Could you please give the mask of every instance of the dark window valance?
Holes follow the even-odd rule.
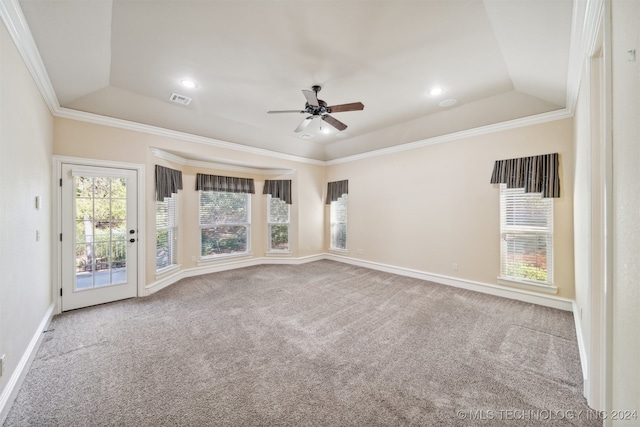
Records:
[[[336,201],[344,194],[348,194],[348,180],[344,180],[342,181],[328,182],[326,204],[331,204],[331,202]]]
[[[156,201],[163,201],[167,197],[172,197],[170,196],[183,188],[182,179],[182,171],[177,170],[157,165],[155,167],[156,193]]]
[[[278,198],[288,204],[292,204],[291,189],[291,180],[265,180],[263,190],[263,194],[270,194],[273,198]]]
[[[496,161],[494,167],[491,179],[491,183],[503,183],[507,185],[507,188],[524,188],[525,193],[542,193],[542,197],[549,198],[560,198],[559,157],[558,153],[502,160]]]
[[[246,193],[255,194],[254,180],[249,178],[225,177],[227,176],[209,175],[198,173],[196,179],[196,190],[209,191],[216,191],[238,193]]]

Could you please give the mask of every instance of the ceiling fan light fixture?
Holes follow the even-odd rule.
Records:
[[[196,82],[192,80],[188,79],[183,79],[181,80],[180,81],[181,85],[187,88],[188,88],[192,89],[197,87],[198,86]]]
[[[453,105],[457,103],[457,99],[451,98],[450,99],[446,99],[438,103],[439,106],[442,107],[448,107]]]

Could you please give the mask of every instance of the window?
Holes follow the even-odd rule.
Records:
[[[510,280],[530,282],[547,285],[552,285],[552,265],[553,203],[551,198],[542,198],[540,193],[525,193],[523,188],[507,188],[505,184],[500,184],[501,249],[501,277]]]
[[[268,198],[268,225],[269,247],[269,251],[289,251],[290,205],[278,198],[272,197],[269,193]]]
[[[330,249],[335,250],[341,250],[346,251],[347,247],[347,194],[343,194],[337,201],[332,201],[330,207],[330,230],[331,235],[330,240]]]
[[[177,249],[176,251],[177,242],[176,193],[169,197],[165,197],[163,201],[156,201],[156,270],[159,271],[177,264]]]
[[[250,195],[246,193],[238,193],[214,191],[200,191],[199,216],[201,235],[201,258],[207,258],[232,255],[249,254],[250,212]]]

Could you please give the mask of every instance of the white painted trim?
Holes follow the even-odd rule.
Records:
[[[60,239],[58,237],[62,231],[61,191],[59,184],[61,177],[62,164],[72,164],[88,166],[117,168],[135,170],[137,174],[138,188],[137,225],[138,223],[137,238],[138,242],[137,249],[138,262],[137,275],[138,284],[137,289],[137,296],[145,295],[146,272],[144,266],[146,262],[145,237],[145,206],[146,202],[145,191],[146,186],[145,165],[141,164],[73,157],[53,155],[54,188],[58,187],[55,191],[57,207],[52,213],[54,230],[53,279],[54,300],[56,301],[56,314],[60,314],[62,307],[60,295],[60,289],[62,288],[61,267],[62,260]]]
[[[183,165],[188,166],[200,167],[204,168],[239,172],[266,175],[286,175],[295,172],[295,169],[284,169],[266,168],[259,165],[246,162],[241,162],[233,160],[221,159],[217,162],[206,160],[201,160],[187,159],[172,153],[156,148],[151,148],[151,151],[154,156],[169,161]]]
[[[235,269],[265,264],[276,265],[299,265],[320,260],[325,259],[324,254],[296,258],[268,257],[255,258],[206,266],[200,266],[183,270],[162,278],[150,284],[145,287],[145,294],[150,295],[175,283],[184,278],[191,277]]]
[[[386,272],[433,282],[441,284],[521,301],[568,311],[573,311],[573,301],[571,300],[551,295],[541,294],[524,290],[508,288],[496,285],[483,283],[415,270],[368,261],[361,260],[329,253],[298,258],[262,257],[208,266],[202,266],[184,270],[158,280],[146,286],[146,294],[148,295],[166,287],[184,278],[234,269],[265,264],[279,264],[298,265],[310,262],[326,259]]]
[[[572,308],[575,326],[576,333],[579,352],[582,371],[583,379],[583,395],[587,396],[586,395],[589,388],[588,373],[588,364],[586,348],[585,344],[582,330],[581,325],[581,313],[576,301],[574,300],[572,303]]]
[[[408,143],[345,157],[324,162],[325,165],[333,165],[351,162],[369,158],[383,156],[391,154],[420,148],[431,145],[477,136],[528,126],[554,121],[560,120],[573,117],[573,112],[566,109],[562,109],[554,111],[512,120],[461,131]]]
[[[428,281],[487,294],[563,310],[568,311],[572,311],[572,300],[551,295],[540,294],[524,290],[508,288],[496,285],[473,281],[437,274],[383,264],[330,254],[325,254],[325,259],[327,259],[372,269]]]
[[[60,108],[58,100],[39,52],[18,0],[0,0],[0,15],[5,25],[36,84],[44,100],[52,114]]]
[[[60,107],[52,113],[54,116],[84,122],[143,133],[190,142],[251,154],[308,164],[323,165],[325,161],[302,157],[254,147],[196,135],[154,126],[103,116],[96,114],[73,110],[64,107]]]
[[[22,383],[28,372],[32,362],[40,346],[43,336],[43,332],[51,321],[56,306],[53,302],[45,313],[33,336],[8,382],[0,395],[0,425],[2,425],[7,416],[12,404],[16,397]]]

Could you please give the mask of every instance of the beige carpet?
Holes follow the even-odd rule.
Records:
[[[329,261],[321,261],[299,266],[259,266],[186,279],[150,296],[70,312],[55,317],[4,426],[270,426],[367,426],[392,425],[459,426],[532,425],[599,426],[581,395],[581,373],[573,321],[571,313]]]

